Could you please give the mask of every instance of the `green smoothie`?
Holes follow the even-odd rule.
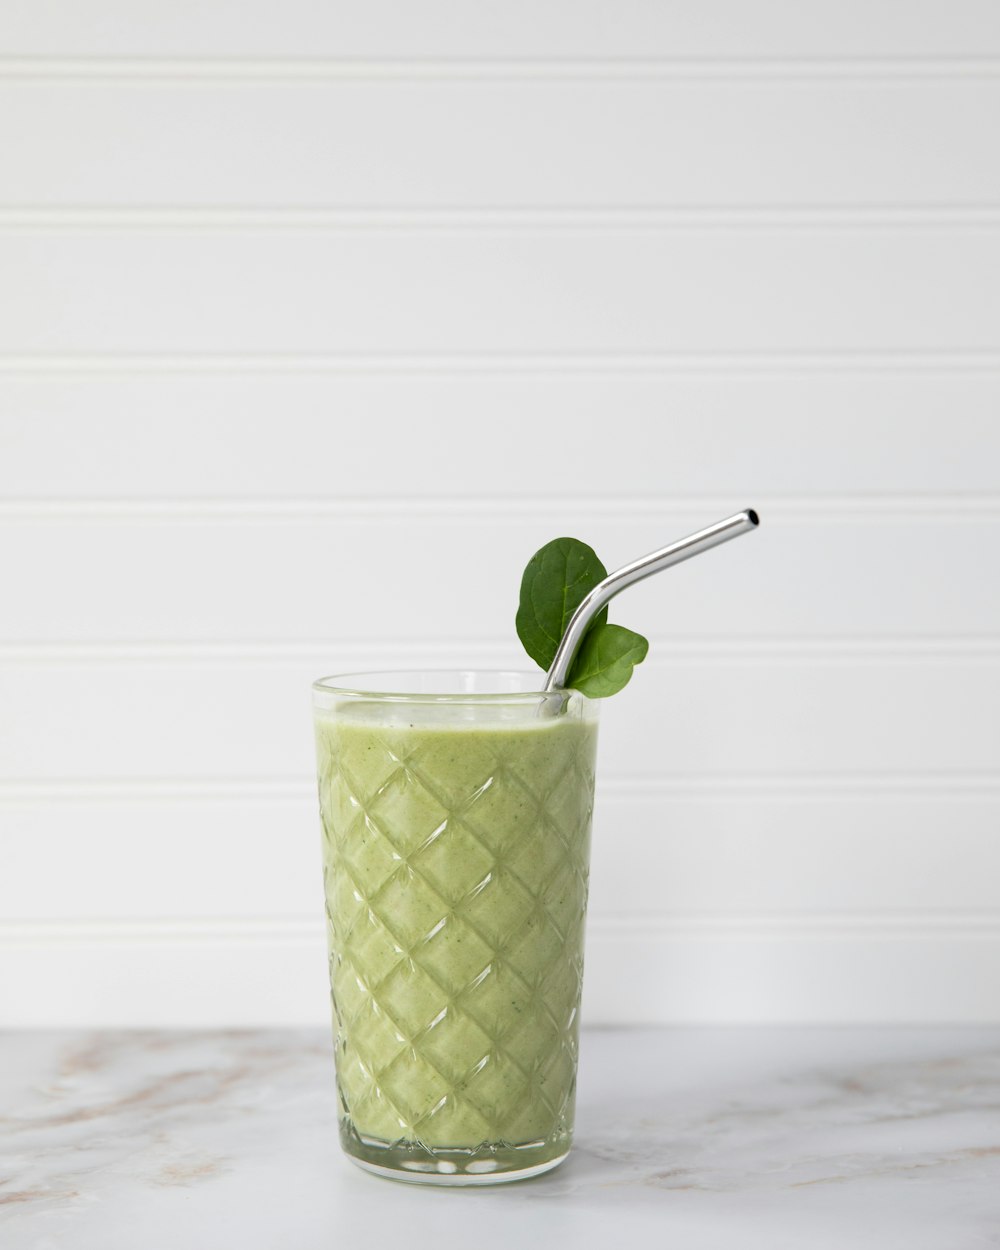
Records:
[[[566,1154],[572,1131],[597,724],[578,694],[561,716],[473,707],[402,706],[362,700],[331,710],[317,710],[316,728],[326,904],[342,1133],[348,1152],[371,1163],[429,1171],[504,1172],[538,1167]]]

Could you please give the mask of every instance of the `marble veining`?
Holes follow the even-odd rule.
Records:
[[[464,1238],[479,1247],[576,1241],[583,1248],[618,1240],[686,1247],[863,1247],[955,1250],[1000,1244],[1000,1029],[688,1028],[667,1030],[584,1030],[576,1149],[567,1164],[546,1178],[479,1193],[428,1191],[372,1178],[353,1168],[338,1152],[330,1036],[313,1030],[0,1034],[0,1246],[7,1250],[209,1247],[331,1247],[394,1237],[407,1246],[434,1246]]]

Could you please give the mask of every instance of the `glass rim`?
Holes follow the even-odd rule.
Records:
[[[372,670],[331,675],[316,679],[312,684],[313,693],[340,697],[384,701],[452,703],[515,703],[557,699],[563,701],[568,693],[586,699],[579,691],[556,690],[546,691],[541,688],[546,674],[514,669],[477,669],[464,667],[451,669]],[[518,688],[483,690],[449,687],[449,679],[453,682],[495,678],[498,686],[504,681],[524,682]],[[406,689],[406,680],[418,674],[425,679],[441,678],[441,688]]]

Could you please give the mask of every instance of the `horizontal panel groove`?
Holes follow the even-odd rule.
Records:
[[[696,57],[674,58],[607,57],[547,58],[325,58],[55,57],[0,57],[0,79],[19,81],[107,81],[192,83],[237,81],[284,82],[351,79],[456,81],[581,80],[585,81],[667,79],[722,81],[754,81],[838,79],[884,80],[993,78],[1000,75],[1000,58],[987,56],[887,57]]]
[[[343,639],[291,642],[274,640],[190,642],[100,641],[0,642],[0,664],[36,663],[109,664],[260,662],[313,661],[319,665],[328,664],[333,654],[343,663],[377,660],[395,664],[400,656],[448,662],[460,651],[465,657],[481,659],[489,664],[508,662],[526,663],[513,638],[416,640],[402,636],[392,640]],[[651,638],[648,664],[726,660],[803,663],[879,661],[1000,659],[1000,636],[955,636],[932,637],[878,636],[867,638],[827,638],[805,637],[728,639]]]
[[[624,801],[640,801],[650,797],[679,797],[710,801],[765,801],[785,797],[826,802],[839,797],[964,796],[1000,798],[1000,774],[995,772],[927,774],[872,771],[866,774],[833,774],[818,776],[716,774],[704,776],[599,776],[599,793]],[[159,803],[164,801],[229,803],[247,800],[283,802],[314,801],[316,783],[306,775],[292,777],[216,778],[166,778],[21,781],[0,779],[0,805],[101,803],[110,801]]]
[[[299,353],[267,351],[239,353],[1,353],[0,374],[156,374],[160,373],[257,374],[343,373],[348,374],[593,374],[747,374],[849,373],[940,374],[1000,373],[1000,350],[938,351],[918,348],[906,351],[705,350],[682,352],[622,352],[595,350],[577,353],[465,352],[430,353],[384,352]]]
[[[7,499],[0,501],[0,520],[72,520],[139,519],[191,521],[308,520],[330,517],[369,517],[442,518],[472,516],[496,521],[563,517],[568,510],[595,516],[652,517],[732,512],[752,504],[761,513],[762,523],[844,519],[865,521],[885,517],[975,519],[1000,515],[1000,494],[906,494],[873,493],[852,495],[769,496],[747,500],[702,495],[662,498],[596,497],[474,497],[378,496],[330,498],[121,498]]]
[[[1000,911],[970,912],[914,911],[906,912],[861,912],[732,914],[686,913],[638,916],[624,915],[589,916],[587,929],[591,937],[627,938],[665,934],[729,934],[748,937],[760,935],[793,937],[814,934],[853,936],[878,932],[890,936],[969,934],[1000,935]],[[324,941],[323,919],[250,917],[241,919],[173,919],[0,922],[0,948],[32,944],[67,943],[273,943],[310,944]]]
[[[363,354],[370,365],[395,356],[438,357],[464,351],[481,360],[503,352],[529,358],[539,351],[586,359],[591,352],[660,354],[666,346],[704,356],[722,346],[727,352],[899,352],[910,359],[924,349],[965,355],[971,350],[997,355],[995,289],[989,278],[1000,265],[1000,234],[861,232],[828,236],[822,247],[813,239],[775,229],[753,240],[709,231],[680,237],[568,233],[425,236],[418,247],[404,235],[201,235],[149,237],[121,233],[0,236],[0,268],[23,295],[0,306],[0,324],[7,351],[21,355],[176,351],[187,355],[272,353]]]
[[[832,230],[994,228],[1000,227],[1000,206],[990,203],[928,205],[902,204],[841,206],[820,204],[808,206],[756,205],[626,206],[607,208],[596,205],[441,208],[362,206],[347,208],[310,208],[293,205],[205,207],[171,207],[154,205],[132,208],[79,205],[0,208],[0,231],[283,231],[320,230],[432,232],[479,231],[603,229],[621,232],[657,232],[665,230]]]

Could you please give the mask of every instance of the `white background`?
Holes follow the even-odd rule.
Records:
[[[521,569],[535,548],[560,532],[585,537],[611,567],[746,505],[760,509],[761,531],[628,593],[615,616],[651,636],[651,658],[604,711],[585,1007],[589,1021],[995,1021],[1000,1019],[1000,433],[1000,7],[988,0],[537,3],[89,0],[3,0],[0,48],[0,1015],[3,1024],[285,1023],[328,1019],[308,687],[319,673],[371,667],[519,663],[512,621]]]

